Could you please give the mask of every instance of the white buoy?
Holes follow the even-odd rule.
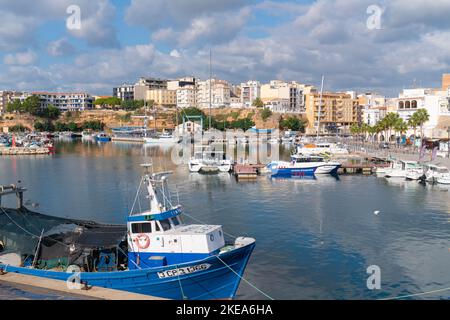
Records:
[[[374,214],[377,215],[381,212],[379,211],[374,211]]]

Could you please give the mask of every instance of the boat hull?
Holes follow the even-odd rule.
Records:
[[[125,291],[162,298],[178,300],[186,300],[233,299],[236,294],[240,281],[255,245],[254,239],[246,238],[247,244],[224,253],[188,263],[157,268],[141,269],[128,271],[79,273],[79,279],[88,285]],[[68,281],[75,274],[69,273],[0,265],[0,268],[4,271],[64,281]]]
[[[272,177],[298,177],[311,176],[325,174],[337,174],[341,164],[335,163],[318,164],[304,165],[299,165],[287,163],[280,163],[276,164],[269,165],[269,167]]]
[[[176,144],[180,141],[176,138],[144,138],[144,142],[147,144],[167,144],[169,145]]]
[[[95,141],[100,142],[110,142],[111,140],[111,138],[109,137],[95,137]]]

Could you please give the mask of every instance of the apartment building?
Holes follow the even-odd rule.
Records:
[[[256,81],[249,81],[245,83],[241,83],[240,88],[240,96],[243,107],[248,108],[252,107],[254,102],[257,98],[261,98],[261,86],[260,82]]]
[[[212,79],[213,80],[199,81],[197,87],[197,103],[200,108],[209,108],[211,100],[211,107],[214,108],[225,107],[229,107],[231,102],[231,87],[229,83],[224,80]]]
[[[358,100],[352,98],[352,95],[345,93],[323,93],[322,104],[320,101],[320,93],[311,93],[306,95],[305,99],[306,114],[308,121],[307,133],[317,133],[318,128],[320,133],[324,133],[347,132],[352,124],[358,123],[359,113],[359,107]]]
[[[167,85],[168,90],[175,91],[176,95],[176,106],[179,108],[188,108],[196,106],[196,89],[197,79],[193,77],[186,77],[176,80],[168,81],[168,87]]]
[[[359,119],[359,122],[372,126],[376,124],[386,116],[387,112],[387,99],[383,96],[377,94],[369,93],[365,93],[363,94],[357,95],[358,103],[361,109],[360,116],[361,114],[361,119]]]
[[[166,80],[155,78],[147,78],[141,77],[134,86],[134,99],[137,100],[146,100],[147,98],[147,91],[150,90],[167,90],[168,81]]]
[[[196,87],[194,86],[184,86],[176,90],[177,107],[180,108],[187,108],[194,107],[197,105],[196,94]]]
[[[173,107],[177,106],[177,91],[175,90],[159,89],[150,89],[146,91],[145,101],[153,101],[155,105],[159,106],[168,107]]]
[[[41,103],[41,108],[44,109],[51,105],[52,105],[64,112],[65,111],[80,111],[92,109],[93,107],[94,98],[90,95],[86,93],[63,93],[41,92],[34,92],[31,94],[40,97]]]
[[[294,81],[288,82],[277,80],[272,80],[269,84],[265,84],[261,86],[261,100],[267,105],[273,105],[274,102],[277,102],[284,106],[286,105],[284,101],[289,100],[289,106],[287,109],[281,110],[285,113],[304,113],[304,96],[303,92],[306,86],[302,84],[298,83]]]
[[[116,97],[124,101],[125,100],[134,100],[134,85],[123,84],[121,86],[113,88],[113,97]]]

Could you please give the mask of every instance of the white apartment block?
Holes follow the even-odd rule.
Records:
[[[231,92],[231,88],[230,84],[226,81],[222,80],[212,79],[213,80],[199,81],[197,87],[197,103],[200,108],[209,108],[211,100],[211,108],[230,107]]]
[[[124,101],[125,100],[134,100],[134,85],[123,84],[122,86],[117,87],[113,88],[113,97],[116,97]]]
[[[288,99],[273,99],[275,100],[270,100],[265,102],[265,107],[270,109],[272,112],[277,113],[288,113],[290,110],[290,100]]]
[[[180,108],[186,108],[195,107],[196,105],[196,90],[195,86],[185,86],[177,89],[176,91],[177,107]]]
[[[261,98],[261,86],[260,82],[256,81],[249,81],[245,83],[241,83],[240,88],[241,93],[240,91],[241,102],[244,107],[249,108],[253,106],[253,102],[258,98]]]
[[[301,113],[305,112],[304,93],[305,88],[308,87],[310,90],[310,86],[303,85],[294,81],[288,82],[277,80],[272,80],[269,84],[265,84],[261,86],[261,99],[265,104],[272,103],[275,101],[285,100],[289,100],[289,107],[283,110],[283,113]],[[283,102],[284,103],[279,104],[281,107],[287,105]]]
[[[46,108],[50,105],[54,106],[62,111],[80,111],[92,109],[94,100],[92,96],[86,93],[62,93],[40,92],[33,92],[32,95],[40,96],[41,104],[41,108]]]
[[[397,99],[395,99],[396,107],[396,111],[404,121],[408,121],[415,112],[420,109],[426,109],[431,118],[424,126],[425,135],[429,137],[447,137],[447,133],[446,130],[435,128],[437,127],[441,117],[450,117],[450,91],[439,90],[424,88],[418,88],[416,89],[404,89]]]
[[[367,124],[371,126],[375,125],[386,116],[387,112],[387,99],[383,96],[375,94],[369,93],[357,95],[358,102],[361,107],[361,122]]]

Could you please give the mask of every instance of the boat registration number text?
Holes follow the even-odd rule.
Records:
[[[210,268],[212,266],[209,264],[202,264],[200,265],[192,266],[174,269],[158,272],[158,277],[161,278],[167,278],[172,277],[181,276],[197,272],[206,270]]]

